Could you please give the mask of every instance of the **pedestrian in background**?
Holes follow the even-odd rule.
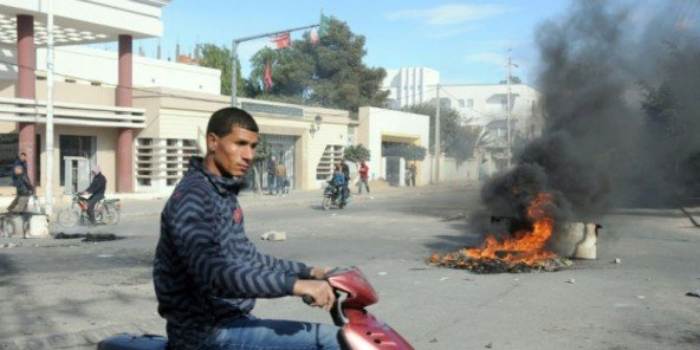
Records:
[[[276,172],[276,166],[277,164],[275,156],[271,156],[267,163],[267,185],[269,194],[272,195],[273,193],[274,188]]]
[[[408,166],[408,185],[414,187],[416,187],[416,174],[417,170],[416,167],[416,163],[410,163],[412,164]]]
[[[284,194],[284,188],[286,184],[287,180],[287,169],[284,163],[280,161],[276,167],[275,176],[276,174],[276,193],[277,195]]]
[[[16,189],[16,196],[7,209],[8,212],[19,213],[26,212],[29,199],[34,193],[34,188],[29,179],[22,166],[18,164],[19,165],[14,166],[14,185]]]
[[[358,184],[358,193],[361,194],[363,186],[365,187],[367,193],[371,193],[368,184],[368,180],[369,168],[365,161],[361,161],[360,167],[359,170],[360,180]]]

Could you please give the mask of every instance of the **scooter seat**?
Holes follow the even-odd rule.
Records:
[[[167,338],[155,335],[142,335],[138,336],[129,334],[121,334],[105,339],[98,343],[97,350],[167,350]]]

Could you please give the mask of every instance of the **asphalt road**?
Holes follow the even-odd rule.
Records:
[[[640,215],[610,215],[600,219],[604,226],[599,243],[599,261],[578,261],[572,269],[551,273],[480,275],[428,266],[424,261],[432,252],[453,250],[474,243],[479,234],[468,232],[465,219],[449,220],[444,219],[475,208],[478,191],[473,188],[444,188],[431,192],[409,193],[385,198],[358,197],[346,210],[323,211],[305,202],[249,206],[243,200],[247,231],[262,251],[282,257],[301,260],[313,265],[340,266],[356,265],[364,271],[380,295],[380,302],[369,309],[404,335],[418,349],[697,349],[700,345],[700,299],[683,295],[688,291],[700,287],[700,230],[691,228],[687,219],[664,213]],[[35,339],[49,339],[51,334],[66,335],[54,348],[71,343],[68,338],[79,334],[92,341],[121,330],[163,333],[164,324],[157,314],[150,275],[150,267],[158,232],[157,215],[128,217],[118,227],[100,227],[98,231],[115,233],[124,239],[100,243],[85,243],[70,240],[24,241],[20,247],[0,250],[0,345],[13,341],[20,349]],[[255,311],[257,316],[330,322],[328,314],[308,307],[295,297],[260,301]],[[269,230],[286,231],[288,240],[279,242],[260,241],[259,235]],[[622,264],[610,263],[620,257]]]

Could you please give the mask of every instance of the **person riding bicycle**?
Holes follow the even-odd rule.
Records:
[[[100,200],[104,199],[105,190],[107,181],[105,176],[101,172],[99,165],[94,165],[91,171],[94,177],[91,183],[88,188],[81,193],[81,195],[85,195],[90,194],[90,197],[86,200],[88,200],[88,207],[87,211],[91,224],[96,224],[95,215],[95,206]]]

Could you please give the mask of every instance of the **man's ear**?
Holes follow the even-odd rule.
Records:
[[[213,153],[216,148],[218,144],[219,138],[216,134],[212,133],[208,133],[207,136],[206,140],[207,146],[207,153]]]

